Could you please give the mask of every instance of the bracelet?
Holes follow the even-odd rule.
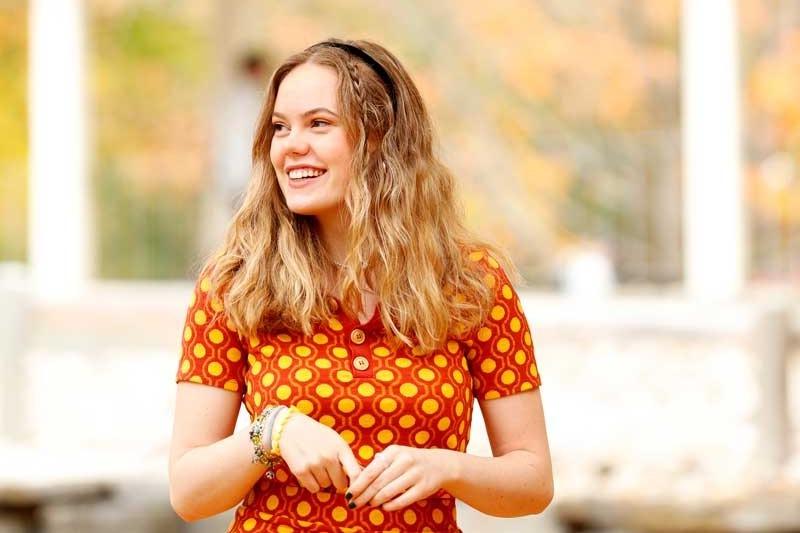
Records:
[[[285,406],[277,405],[268,405],[254,420],[249,429],[249,433],[250,439],[254,447],[254,452],[251,462],[266,465],[267,469],[266,475],[268,479],[274,479],[274,465],[277,461],[278,457],[274,454],[267,452],[263,446],[265,422],[268,418],[274,420],[274,416],[278,411],[282,411],[282,406],[285,410]]]
[[[263,440],[267,440],[269,444],[268,448],[272,449],[271,448],[273,429],[279,415],[289,407],[281,404],[278,408],[273,411],[264,427],[263,435],[268,436]]]
[[[294,406],[290,406],[289,408],[281,412],[275,423],[276,428],[272,436],[270,455],[280,456],[280,439],[287,422],[294,414],[299,413],[299,410]]]

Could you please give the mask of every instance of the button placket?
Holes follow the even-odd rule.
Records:
[[[355,327],[350,331],[351,351],[352,356],[351,361],[352,374],[356,378],[365,378],[374,377],[374,368],[369,353],[369,347],[367,342],[367,335],[362,327]]]
[[[375,361],[372,356],[373,343],[377,341],[374,337],[378,330],[382,330],[380,322],[379,302],[374,310],[372,318],[366,323],[361,323],[350,317],[346,313],[342,313],[342,323],[344,327],[342,339],[347,345],[350,356],[350,369],[354,378],[375,378]],[[341,303],[337,301],[339,310],[343,309]]]

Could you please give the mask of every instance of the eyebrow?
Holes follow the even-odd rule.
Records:
[[[319,107],[312,109],[302,113],[302,117],[306,117],[320,112],[324,112],[332,115],[338,117],[336,113],[331,110],[324,107]],[[273,116],[279,118],[286,119],[287,117],[281,113],[277,112],[273,112]]]

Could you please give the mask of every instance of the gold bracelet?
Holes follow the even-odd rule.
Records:
[[[284,410],[278,414],[278,418],[275,422],[275,427],[272,437],[270,455],[280,456],[280,439],[287,422],[295,414],[300,412],[295,406],[290,406],[289,408]]]

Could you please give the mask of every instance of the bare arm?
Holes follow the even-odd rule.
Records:
[[[553,499],[553,481],[551,461],[540,394],[537,389],[492,400],[479,401],[485,422],[494,457],[486,458],[448,450],[440,450],[445,454],[451,467],[449,479],[444,485],[445,489],[453,495],[481,512],[498,517],[510,517],[541,513]]]
[[[175,417],[169,462],[170,501],[177,514],[186,521],[195,521],[223,512],[241,501],[266,470],[266,466],[251,463],[253,448],[246,429],[233,434],[241,402],[240,395],[223,389],[181,381],[177,386]]]
[[[174,430],[170,455],[170,500],[175,511],[186,521],[193,521],[215,515],[232,507],[241,501],[266,471],[266,466],[251,463],[253,448],[247,428],[233,435],[240,402],[240,395],[218,388],[182,382],[178,384]],[[361,468],[348,445],[336,431],[303,414],[297,414],[286,423],[281,438],[282,457],[299,484],[313,493],[333,485],[342,493],[347,489],[348,477],[354,479],[360,472]]]

